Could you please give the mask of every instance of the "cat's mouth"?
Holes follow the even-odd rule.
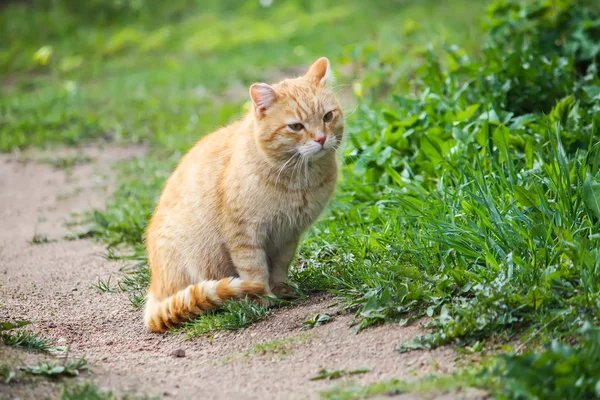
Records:
[[[333,149],[335,144],[332,140],[328,138],[323,144],[317,143],[318,142],[308,144],[305,148],[299,151],[307,157],[312,160],[317,159],[322,157]]]
[[[320,148],[315,150],[308,155],[309,160],[316,160],[321,158],[325,155],[329,153],[331,149],[331,147],[322,147]]]

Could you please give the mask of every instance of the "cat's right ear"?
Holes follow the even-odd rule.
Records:
[[[265,83],[256,83],[251,86],[249,92],[253,103],[255,112],[259,116],[263,116],[267,110],[277,99],[277,94],[273,88],[269,85]]]

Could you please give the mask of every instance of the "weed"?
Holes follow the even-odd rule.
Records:
[[[17,320],[19,321],[11,322],[0,322],[0,332],[5,331],[16,329],[17,329],[28,325],[32,323],[29,321]]]
[[[54,362],[44,361],[37,364],[39,365],[22,367],[20,369],[26,373],[36,375],[42,375],[51,378],[56,378],[64,376],[78,376],[80,372],[87,370],[87,362],[84,357],[80,359],[72,360],[66,360],[61,364]]]
[[[309,319],[303,322],[302,330],[303,329],[311,329],[322,325],[331,322],[332,318],[329,314],[316,314],[316,315]]]

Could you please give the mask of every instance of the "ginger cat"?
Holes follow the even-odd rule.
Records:
[[[332,75],[328,58],[319,58],[303,77],[285,80],[272,86],[264,83],[253,84],[249,89],[254,108],[242,119],[203,138],[183,158],[167,182],[147,230],[147,251],[151,272],[151,280],[145,311],[145,323],[150,331],[164,331],[188,319],[219,306],[226,300],[256,294],[271,296],[285,294],[288,268],[294,256],[301,235],[322,212],[335,188],[338,168],[335,150],[341,143],[344,129],[342,109],[331,88]]]

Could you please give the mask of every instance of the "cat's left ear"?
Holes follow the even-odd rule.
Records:
[[[317,82],[321,86],[325,86],[330,85],[333,81],[333,76],[329,60],[325,57],[321,57],[312,64],[305,76],[306,78]]]
[[[249,92],[254,105],[254,108],[257,115],[262,116],[266,111],[277,99],[277,94],[273,88],[269,85],[265,83],[256,83],[251,86]]]

